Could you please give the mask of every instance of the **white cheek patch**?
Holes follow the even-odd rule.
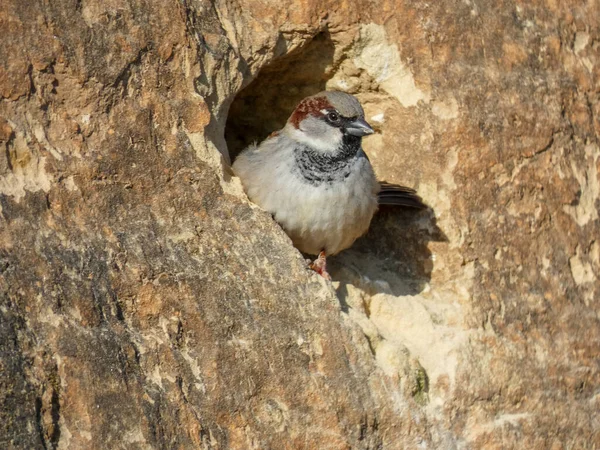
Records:
[[[319,136],[314,136],[300,129],[292,128],[288,130],[288,135],[294,140],[318,151],[325,152],[333,152],[337,150],[341,144],[343,135],[339,129],[333,128],[327,132]]]

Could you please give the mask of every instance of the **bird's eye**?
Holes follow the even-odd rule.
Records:
[[[340,118],[338,113],[337,113],[333,111],[331,113],[330,111],[327,115],[328,120],[332,122],[338,122]]]

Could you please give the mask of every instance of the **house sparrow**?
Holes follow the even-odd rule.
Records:
[[[357,238],[366,233],[378,205],[395,205],[424,208],[421,198],[411,189],[377,181],[369,160],[361,147],[361,138],[374,132],[364,118],[364,112],[359,102],[354,96],[339,91],[325,91],[302,100],[291,115],[283,129],[273,133],[259,145],[250,145],[237,158],[232,167],[235,174],[239,177],[250,200],[272,214],[291,239],[295,247],[304,253],[319,256],[309,267],[330,280],[326,268],[326,255],[334,255],[352,245]]]

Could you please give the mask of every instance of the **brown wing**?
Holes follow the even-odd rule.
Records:
[[[378,195],[378,201],[379,205],[391,205],[408,207],[420,209],[424,209],[428,207],[423,202],[420,196],[417,195],[416,191],[410,188],[385,182],[380,182],[381,189]]]

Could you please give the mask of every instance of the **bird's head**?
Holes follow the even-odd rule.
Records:
[[[353,141],[359,141],[364,136],[374,132],[370,125],[364,120],[364,112],[358,100],[352,95],[337,91],[324,91],[301,101],[288,120],[284,130],[292,139],[317,151],[325,153],[334,153],[343,147],[344,142]]]

